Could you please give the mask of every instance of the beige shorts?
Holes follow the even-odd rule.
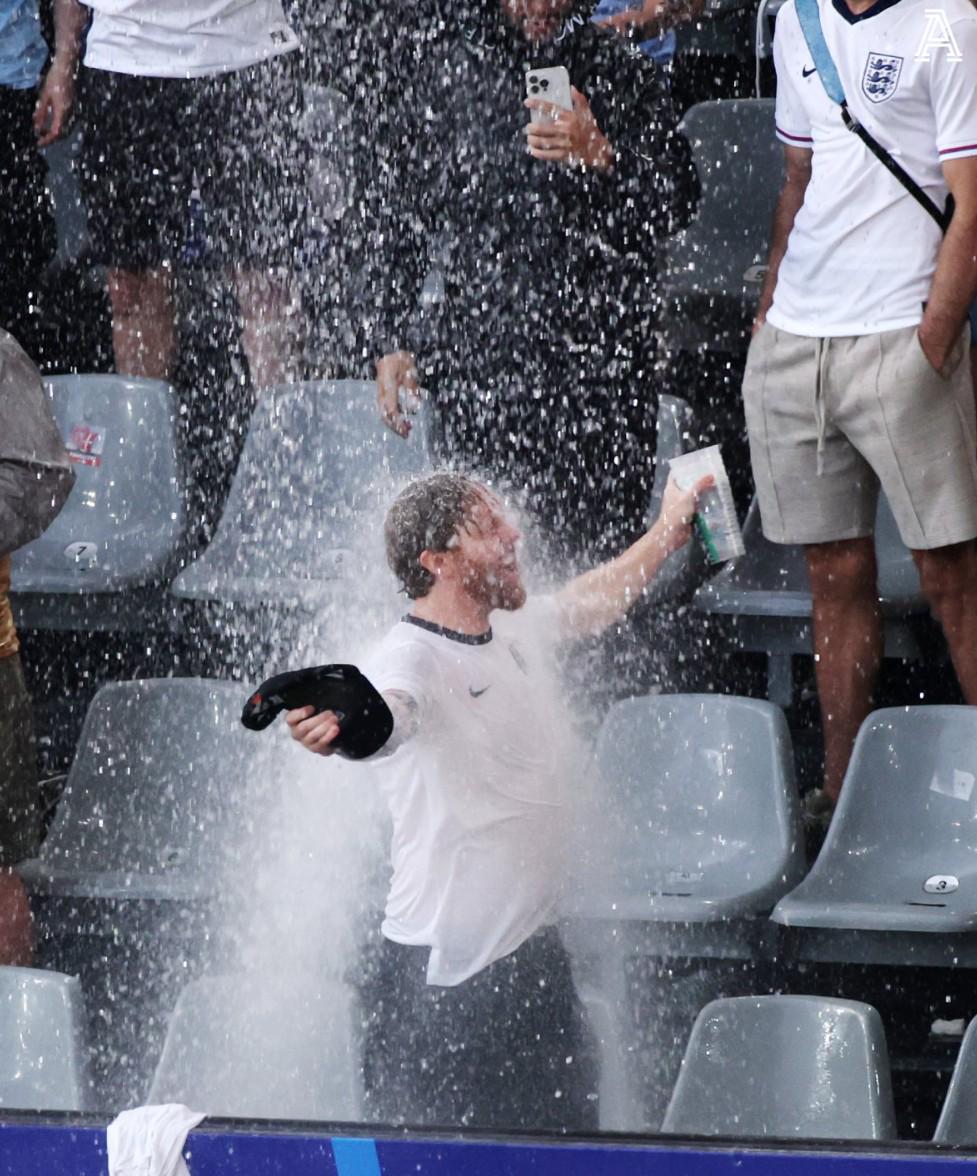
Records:
[[[963,330],[942,374],[936,372],[923,353],[915,327],[855,337],[816,338],[793,335],[765,323],[751,341],[743,387],[753,470],[765,536],[773,542],[811,544],[866,536],[872,534],[880,484],[887,497],[904,543],[912,549],[932,549],[977,537],[977,425],[969,359],[969,329]]]

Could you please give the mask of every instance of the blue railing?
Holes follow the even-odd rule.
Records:
[[[494,1140],[474,1133],[440,1137],[411,1134],[383,1138],[317,1133],[312,1129],[208,1122],[190,1135],[185,1153],[192,1176],[640,1176],[891,1176],[947,1176],[949,1168],[977,1170],[977,1154],[915,1145],[871,1145],[753,1144],[736,1146],[689,1141],[617,1139],[577,1141],[520,1137]],[[69,1116],[39,1119],[16,1116],[0,1121],[0,1176],[108,1176],[104,1122]]]

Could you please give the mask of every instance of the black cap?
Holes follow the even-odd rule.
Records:
[[[354,665],[335,664],[307,668],[279,674],[263,682],[245,703],[241,718],[243,726],[259,732],[269,726],[281,711],[314,706],[317,713],[328,710],[335,712],[339,721],[340,733],[334,743],[336,750],[345,757],[356,760],[370,757],[383,747],[392,733],[394,722],[392,714],[384,699],[367,678]]]

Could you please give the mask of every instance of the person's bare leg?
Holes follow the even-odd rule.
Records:
[[[872,693],[883,653],[883,630],[877,590],[877,570],[873,537],[807,546],[805,550],[813,599],[813,645],[825,750],[824,791],[833,802],[838,799],[858,728],[871,710]]]
[[[935,616],[943,628],[956,674],[966,702],[977,706],[977,550],[972,540],[928,551],[913,551],[920,577],[921,586]]]
[[[29,903],[23,883],[18,874],[11,868],[0,867],[0,966],[29,966],[33,958],[33,924]]]
[[[108,273],[108,289],[113,319],[113,345],[117,373],[168,380],[171,376],[176,354],[176,335],[172,272],[168,267],[144,271],[110,269]]]
[[[242,342],[249,365],[252,383],[255,388],[263,388],[297,378],[300,354],[298,310],[290,284],[284,275],[252,270],[235,270],[235,290],[242,318]]]

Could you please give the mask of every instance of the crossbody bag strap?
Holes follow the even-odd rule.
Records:
[[[909,174],[852,114],[848,107],[844,91],[835,64],[825,41],[821,24],[818,0],[794,0],[800,24],[815,66],[828,97],[840,107],[844,126],[859,137],[868,149],[907,190],[936,222],[945,234],[952,216],[953,208],[952,196],[948,197],[946,208],[942,210]]]

